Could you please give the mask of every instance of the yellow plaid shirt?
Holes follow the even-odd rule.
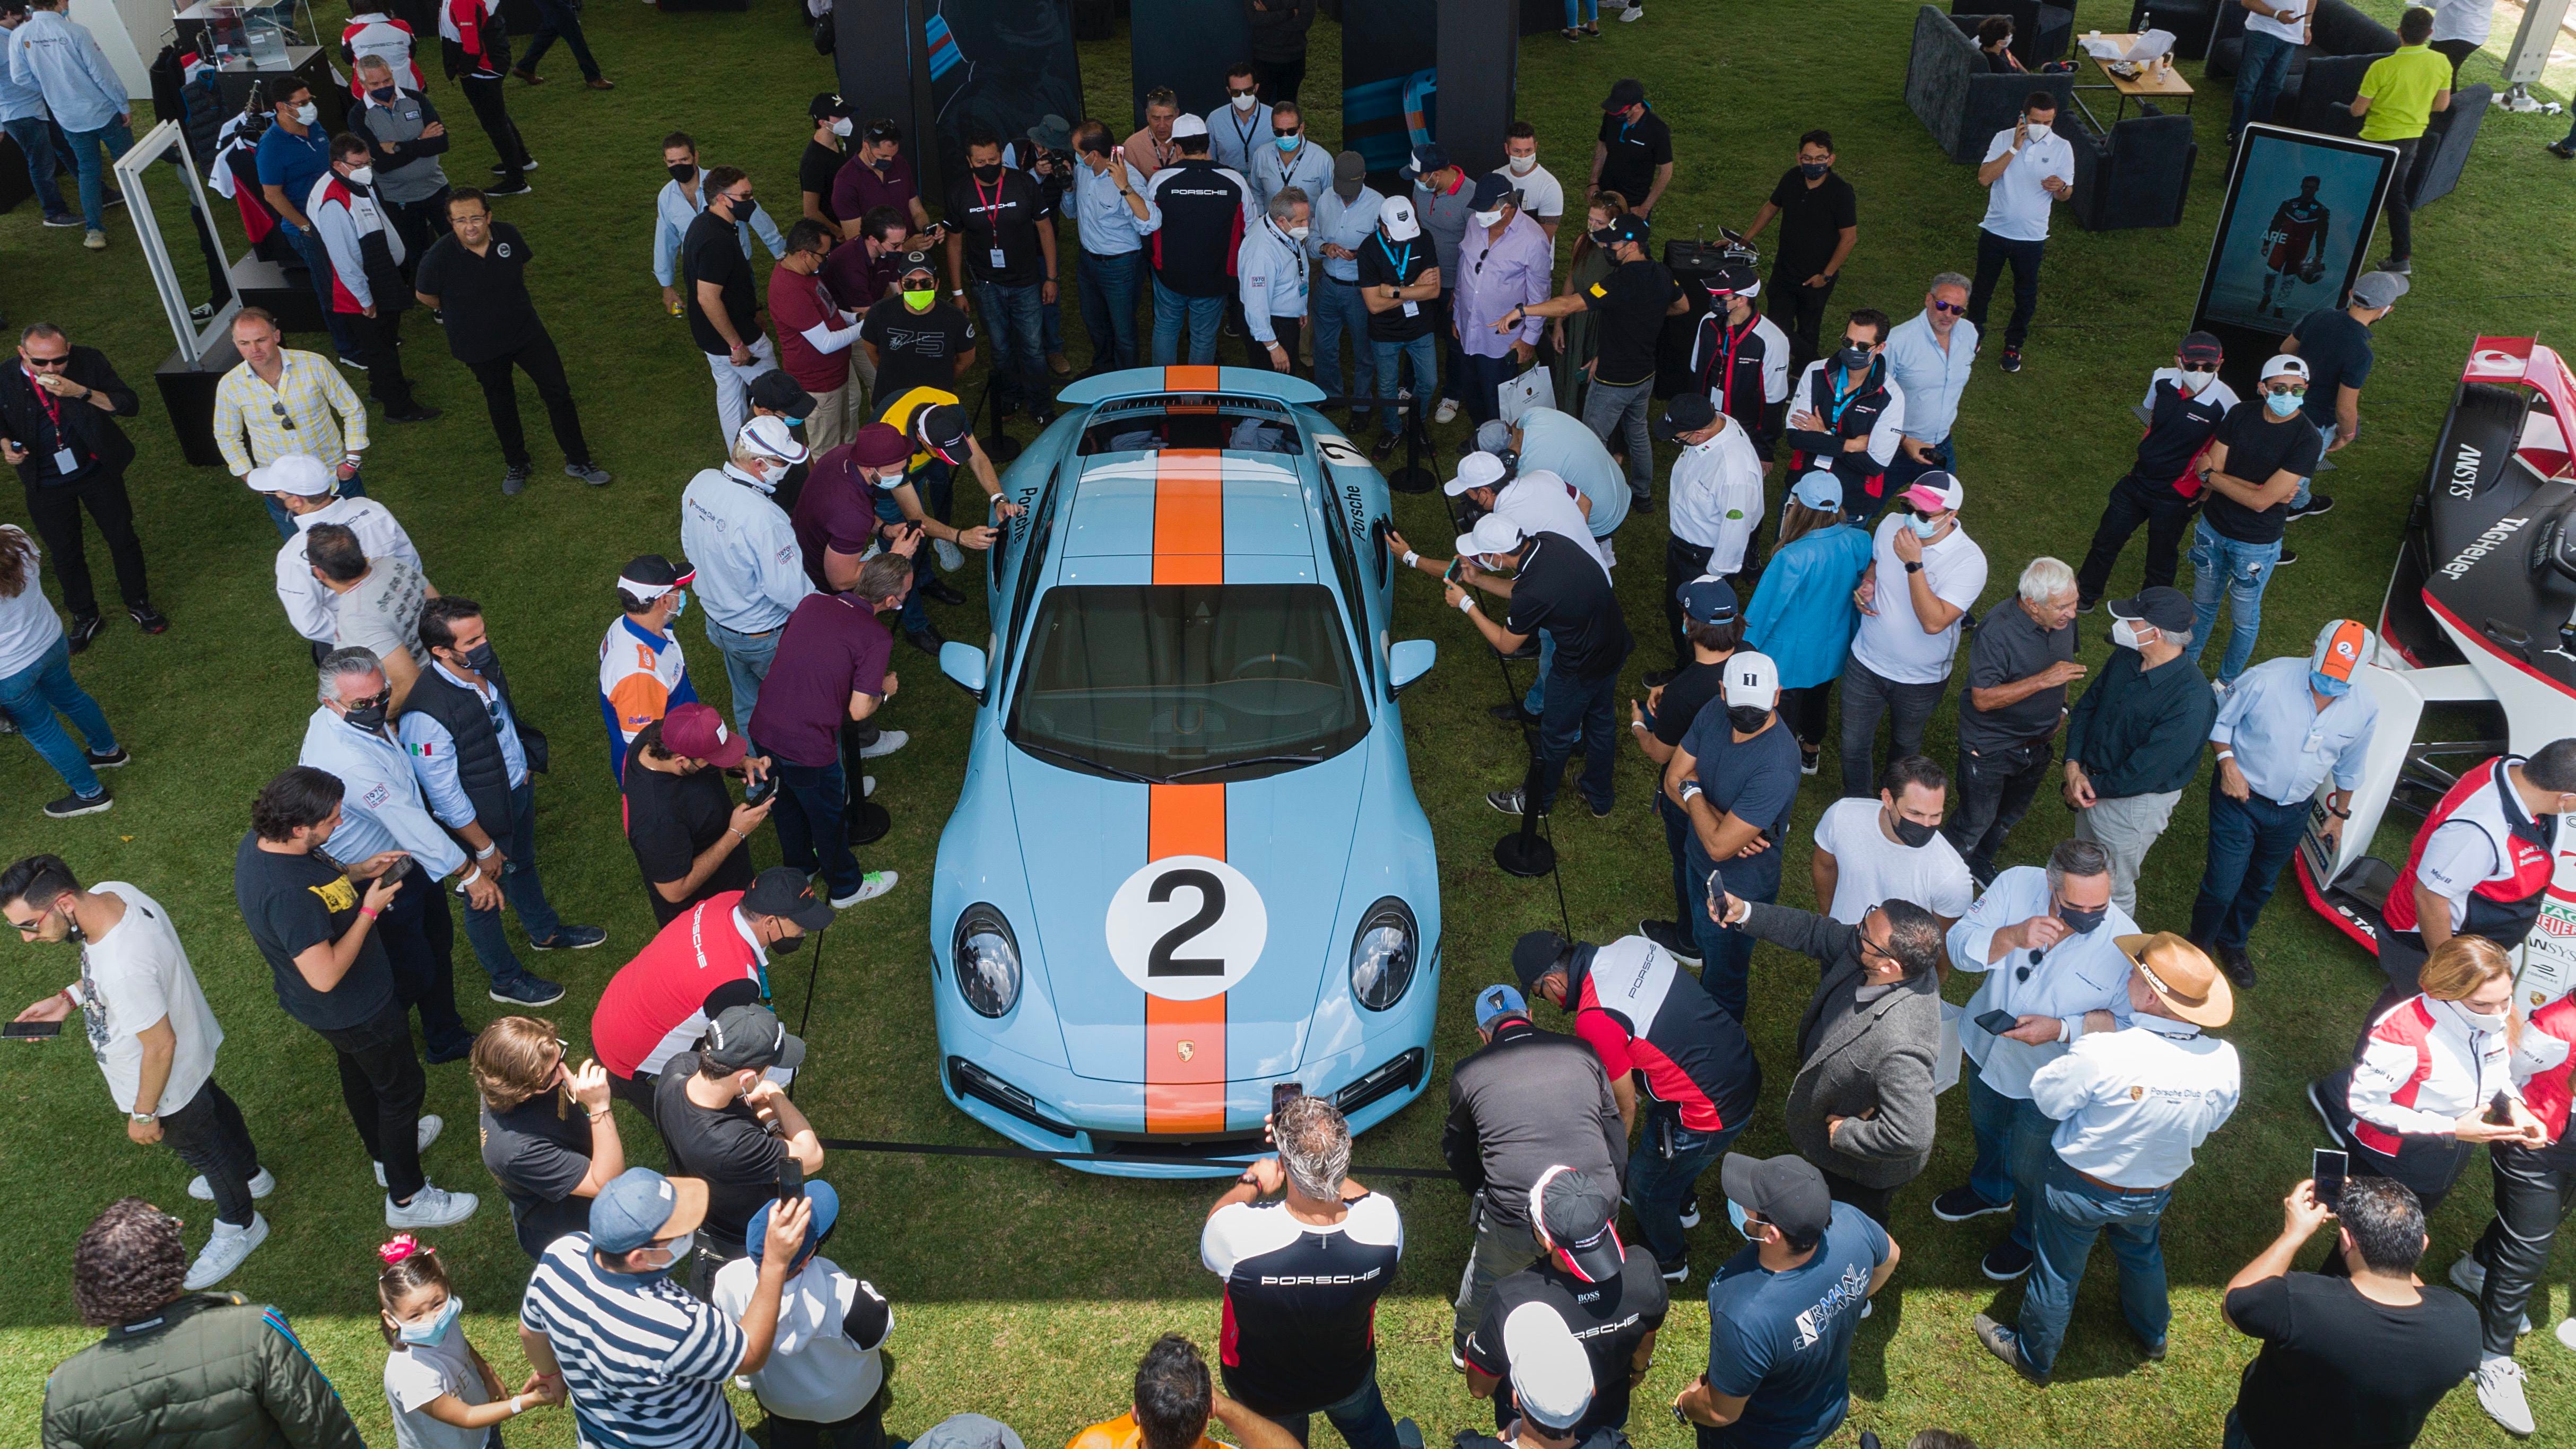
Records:
[[[229,371],[219,383],[212,430],[233,475],[240,476],[292,453],[306,453],[336,468],[346,454],[360,452],[368,446],[367,414],[363,403],[329,360],[314,352],[280,348],[282,368],[274,388],[245,361]]]

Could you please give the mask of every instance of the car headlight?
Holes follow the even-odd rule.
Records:
[[[1352,994],[1363,1006],[1380,1012],[1391,1008],[1403,997],[1413,976],[1418,954],[1417,927],[1412,913],[1399,898],[1387,897],[1374,904],[1365,915],[1354,940],[1349,966]]]
[[[1006,1015],[1015,1005],[1022,986],[1022,970],[1015,938],[1004,916],[990,904],[978,903],[967,908],[958,919],[953,936],[952,959],[957,986],[965,1002],[978,1013],[991,1019]]]

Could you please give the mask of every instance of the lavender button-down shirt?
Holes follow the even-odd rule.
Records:
[[[1542,229],[1528,216],[1516,212],[1497,241],[1471,222],[1460,246],[1453,302],[1461,346],[1470,356],[1493,357],[1507,355],[1515,341],[1537,342],[1545,319],[1527,316],[1517,329],[1497,333],[1492,326],[1518,307],[1538,304],[1550,297],[1553,251]]]

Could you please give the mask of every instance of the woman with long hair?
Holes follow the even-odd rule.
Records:
[[[126,765],[132,757],[118,745],[98,702],[76,683],[67,664],[71,653],[61,620],[38,582],[40,553],[34,540],[14,525],[0,525],[0,710],[65,781],[72,793],[43,807],[48,816],[61,819],[107,811],[113,800],[95,771]],[[87,747],[76,747],[56,716],[58,712],[79,728]]]
[[[1775,554],[1763,571],[1745,615],[1745,646],[1770,656],[1780,673],[1779,715],[1798,740],[1803,774],[1815,775],[1828,714],[1828,691],[1840,674],[1859,620],[1851,595],[1872,560],[1871,536],[1844,517],[1840,480],[1822,470],[1809,473],[1792,488],[1783,508]]]
[[[1550,336],[1560,370],[1556,382],[1559,410],[1579,418],[1589,375],[1585,370],[1597,353],[1596,321],[1587,310],[1551,322]],[[1570,255],[1567,285],[1561,295],[1574,296],[1607,277],[1617,264],[1609,252],[1592,241],[1592,234],[1630,212],[1628,201],[1616,191],[1601,191],[1588,204],[1584,232],[1578,236]]]
[[[515,1014],[497,1019],[479,1033],[470,1055],[470,1071],[481,1103],[480,1134],[484,1159],[508,1200],[516,1237],[532,1261],[557,1237],[587,1228],[591,1199],[626,1168],[622,1142],[611,1108],[607,1071],[594,1060],[573,1067],[553,1021]]]

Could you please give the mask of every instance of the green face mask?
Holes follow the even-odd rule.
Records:
[[[935,290],[910,290],[900,293],[909,308],[917,312],[929,310],[936,298]]]

